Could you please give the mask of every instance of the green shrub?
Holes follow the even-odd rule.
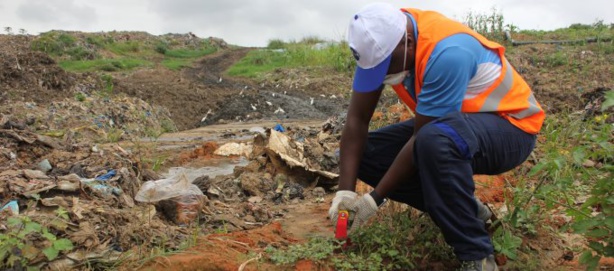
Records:
[[[270,39],[267,46],[268,49],[281,49],[285,48],[285,43],[283,40],[279,39]]]
[[[6,228],[0,236],[0,268],[4,269],[25,270],[23,267],[28,267],[27,270],[31,270],[34,266],[30,267],[30,262],[36,259],[41,251],[48,261],[52,261],[58,257],[61,253],[65,253],[73,249],[73,244],[69,239],[61,238],[55,234],[53,228],[65,225],[69,221],[68,214],[61,206],[56,212],[57,215],[48,221],[40,223],[26,216],[13,217],[9,217],[6,222]]]
[[[62,55],[64,51],[64,46],[57,38],[54,32],[49,32],[42,34],[36,39],[31,42],[31,48],[34,50],[41,51],[48,54],[53,55]]]
[[[156,43],[155,47],[155,51],[160,54],[165,55],[169,48],[168,43],[167,43],[163,41],[160,41]]]
[[[530,193],[547,208],[541,212],[562,207],[566,209],[566,214],[572,216],[571,229],[587,238],[589,246],[580,258],[580,262],[587,265],[590,270],[595,270],[600,257],[610,257],[614,256],[614,209],[614,184],[612,180],[614,169],[614,145],[612,141],[614,126],[605,122],[607,115],[584,118],[578,115],[568,114],[560,114],[555,117],[547,118],[541,133],[545,138],[542,144],[538,145],[539,161],[532,169],[528,175],[539,178],[539,182]],[[598,161],[602,165],[592,167],[584,165],[587,160]],[[589,196],[578,208],[576,198]],[[561,149],[561,146],[573,146],[568,149]],[[595,215],[595,208],[599,208]]]
[[[121,55],[126,55],[139,52],[141,48],[141,46],[139,42],[135,41],[127,41],[125,42],[117,42],[110,44],[106,45],[106,49],[116,54]]]
[[[91,60],[96,58],[97,57],[96,53],[83,47],[79,46],[66,50],[66,54],[70,56],[72,60]]]
[[[304,244],[293,245],[285,249],[267,248],[268,258],[271,262],[284,266],[292,265],[301,259],[307,259],[322,265],[332,267],[337,270],[423,270],[423,264],[430,262],[443,262],[448,268],[456,264],[451,248],[445,243],[439,230],[427,215],[412,215],[410,209],[388,215],[380,215],[376,223],[369,224],[350,234],[352,245],[341,251],[342,243],[332,238],[315,238]],[[432,269],[428,266],[426,270]]]
[[[81,102],[85,101],[86,97],[86,95],[84,93],[80,92],[79,92],[75,94],[75,99],[80,102]]]
[[[502,41],[504,38],[504,34],[506,29],[504,27],[504,18],[500,11],[493,7],[490,14],[485,14],[470,12],[466,15],[463,22],[469,27],[480,34],[489,39],[497,41]],[[508,28],[515,28],[512,26],[508,25]]]
[[[560,51],[558,51],[554,53],[546,56],[545,58],[545,62],[551,67],[555,67],[567,65],[569,64],[569,61],[567,56],[564,52]]]
[[[234,76],[240,76],[254,78],[262,74],[278,68],[313,67],[327,69],[331,69],[350,74],[353,70],[355,62],[350,50],[346,42],[330,42],[321,47],[317,47],[312,44],[315,40],[322,41],[314,37],[306,42],[295,43],[284,43],[284,51],[262,50],[254,50],[248,53],[246,57],[237,62],[227,70],[227,74]]]

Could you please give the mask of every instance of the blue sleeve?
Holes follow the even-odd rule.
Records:
[[[447,113],[460,111],[464,95],[470,80],[476,74],[478,62],[474,53],[464,46],[454,45],[446,45],[442,47],[439,43],[429,58],[425,72],[422,88],[418,96],[417,107],[416,111],[423,115],[433,117],[440,117],[446,115]]]

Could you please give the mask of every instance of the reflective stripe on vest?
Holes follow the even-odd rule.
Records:
[[[504,97],[506,96],[511,89],[513,85],[513,69],[510,63],[504,58],[504,62],[506,66],[506,71],[503,79],[499,85],[489,94],[484,103],[478,112],[494,112],[498,111],[499,105]],[[531,91],[528,101],[529,107],[517,113],[507,114],[517,119],[522,119],[531,116],[540,112],[541,110],[537,103],[534,95]]]

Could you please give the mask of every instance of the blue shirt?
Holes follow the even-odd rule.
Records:
[[[428,60],[424,74],[423,86],[417,100],[417,113],[432,117],[440,117],[448,113],[460,111],[463,99],[466,95],[475,96],[492,84],[500,74],[501,60],[496,52],[482,46],[480,42],[469,34],[462,33],[453,35],[442,40],[436,45]],[[403,82],[411,97],[416,101],[414,78],[416,71],[411,71]],[[416,40],[419,34],[413,17],[409,14],[408,15],[414,25]]]

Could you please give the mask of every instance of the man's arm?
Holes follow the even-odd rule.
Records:
[[[369,123],[377,104],[383,88],[383,87],[375,91],[365,93],[353,92],[350,102],[345,125],[342,134],[340,145],[340,173],[339,186],[338,190],[346,190],[355,191],[355,188],[359,165],[363,154],[368,132]]]
[[[419,130],[424,126],[436,118],[426,116],[416,113],[414,131],[412,136],[399,153],[390,167],[382,179],[375,188],[375,191],[379,197],[385,197],[388,193],[396,188],[401,182],[410,178],[415,172],[414,155],[413,156],[415,139]]]

